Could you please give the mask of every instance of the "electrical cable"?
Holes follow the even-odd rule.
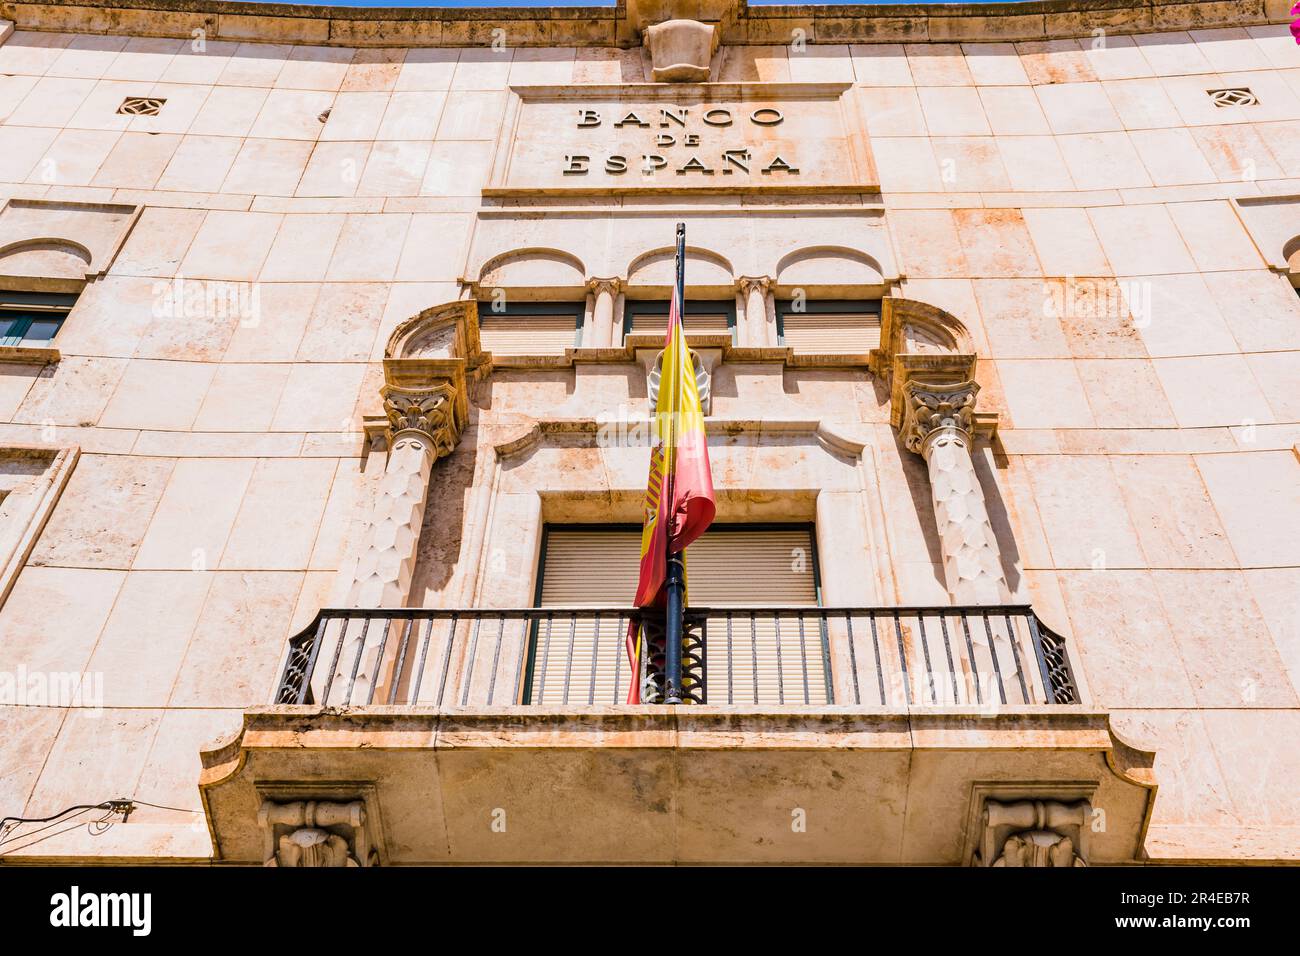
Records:
[[[124,823],[137,805],[174,812],[196,814],[202,811],[159,804],[134,798],[117,798],[96,804],[74,805],[50,816],[38,818],[11,816],[0,818],[0,848],[19,840],[26,840],[62,824],[67,823],[88,812],[101,809],[107,811],[103,816],[87,822],[88,831],[93,835],[99,835],[114,826],[113,816],[120,814]],[[10,835],[20,826],[28,823],[42,823],[47,825],[20,834]],[[25,848],[73,827],[68,827],[39,840],[25,843],[9,850],[0,850],[0,853]]]

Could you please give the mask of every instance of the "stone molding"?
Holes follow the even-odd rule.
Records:
[[[189,38],[201,28],[209,40],[254,41],[353,47],[434,47],[483,46],[492,42],[494,31],[504,30],[511,47],[579,46],[634,46],[640,43],[639,31],[625,0],[612,8],[343,8],[220,0],[188,0],[182,9],[163,0],[116,0],[91,8],[82,0],[15,0],[2,8],[18,29]],[[960,4],[928,3],[910,7],[905,17],[886,7],[848,5],[751,7],[742,5],[720,25],[721,41],[727,44],[788,45],[794,28],[802,29],[810,43],[908,43],[974,41],[1027,41],[1091,36],[1097,28],[1116,35],[1287,23],[1290,0],[1188,0],[1174,5],[1156,0],[1045,0],[1028,7],[1018,3]]]
[[[0,606],[5,602],[68,482],[80,454],[79,446],[11,445],[0,448],[0,465],[7,461],[30,463],[11,478],[0,466]]]

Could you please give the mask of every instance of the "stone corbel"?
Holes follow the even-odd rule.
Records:
[[[987,800],[981,818],[982,830],[978,847],[972,859],[972,865],[978,867],[1087,867],[1087,841],[1092,806],[1087,799],[1070,802],[1033,799],[1008,802]]]
[[[282,803],[263,799],[258,815],[258,823],[263,833],[265,866],[286,867],[366,867],[376,865],[378,856],[372,844],[368,830],[365,801],[339,802],[304,800]]]

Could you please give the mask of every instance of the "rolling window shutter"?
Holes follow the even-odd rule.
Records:
[[[499,356],[551,354],[563,354],[566,348],[575,347],[577,334],[574,315],[484,315],[480,314],[480,337],[483,349]]]
[[[798,352],[812,354],[864,354],[879,347],[881,322],[879,315],[868,313],[787,313],[783,314],[782,321],[785,344]]]
[[[725,312],[715,314],[690,314],[685,317],[684,326],[687,333],[711,333],[726,334],[730,331],[728,325],[729,317]],[[632,332],[639,334],[651,334],[666,335],[667,327],[667,315],[633,315]]]
[[[811,530],[803,526],[785,529],[714,528],[688,549],[687,574],[690,605],[733,609],[729,638],[726,615],[709,618],[707,646],[708,701],[712,704],[828,703],[821,622],[807,617],[801,635],[797,617],[782,618],[779,629],[770,616],[749,618],[746,606],[817,606]],[[560,704],[565,700],[565,674],[569,675],[569,704],[587,704],[594,652],[596,681],[593,703],[623,703],[629,676],[622,644],[627,621],[611,613],[596,624],[559,618],[537,628],[531,687],[531,703]],[[548,532],[540,606],[627,608],[635,591],[639,568],[640,531],[563,529]]]

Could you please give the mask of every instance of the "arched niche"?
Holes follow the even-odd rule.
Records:
[[[428,308],[405,320],[394,329],[385,346],[384,356],[385,360],[420,359],[462,359],[472,368],[481,363],[483,356],[479,336],[477,304],[472,298],[445,303]]]
[[[735,276],[731,263],[721,255],[701,248],[687,246],[685,272],[687,285],[693,289],[707,289],[733,291]],[[641,254],[630,263],[627,272],[628,285],[648,289],[669,289],[675,284],[675,247],[665,247]]]
[[[819,294],[863,294],[866,290],[883,288],[884,282],[881,266],[874,258],[862,252],[844,247],[820,246],[801,249],[786,255],[778,262],[776,280],[779,291],[783,292],[796,288]]]
[[[47,237],[24,239],[0,247],[0,275],[39,277],[45,279],[59,279],[84,281],[91,272],[92,252],[85,246],[72,240]]]
[[[576,291],[584,288],[587,276],[583,262],[573,255],[557,249],[545,248],[518,249],[493,257],[480,270],[478,284],[481,289],[538,290],[557,291],[561,290]]]

